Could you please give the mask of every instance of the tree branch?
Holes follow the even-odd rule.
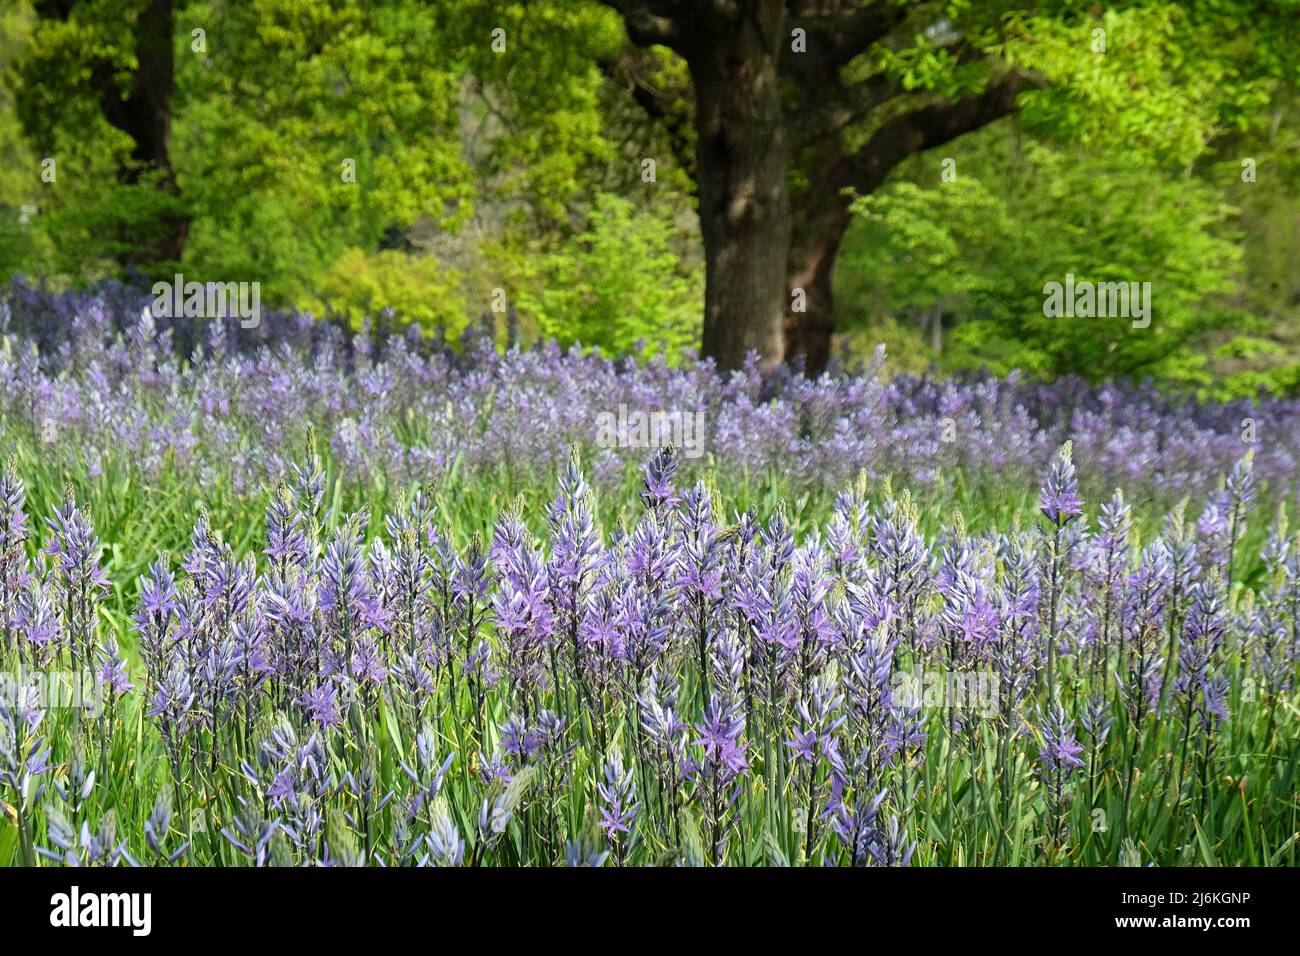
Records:
[[[990,82],[984,91],[955,101],[932,104],[902,115],[885,123],[849,161],[851,165],[850,184],[861,193],[870,193],[882,183],[893,168],[908,157],[943,144],[1013,113],[1017,110],[1017,98],[1026,81],[1020,74],[1007,74]]]
[[[837,76],[828,78],[818,88],[805,90],[806,94],[787,115],[796,148],[806,148],[838,135],[851,125],[864,119],[887,102],[905,93],[900,83],[880,72],[861,82],[850,84],[843,84]]]
[[[680,24],[675,18],[687,13],[684,3],[677,0],[599,0],[606,6],[611,8],[621,15],[631,41],[640,46],[664,45],[671,47],[681,36]]]
[[[791,24],[805,29],[808,34],[808,52],[795,54],[787,48],[783,55],[782,69],[806,79],[827,75],[838,70],[903,24],[909,15],[910,7],[880,0],[865,7],[843,0],[787,0],[787,10]]]

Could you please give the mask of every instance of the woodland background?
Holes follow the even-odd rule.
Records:
[[[263,305],[349,313],[358,324],[383,309],[456,338],[485,312],[519,338],[680,357],[695,349],[735,367],[743,344],[756,342],[765,359],[824,367],[827,343],[859,355],[885,341],[892,368],[1144,379],[1211,397],[1300,394],[1300,97],[1295,3],[741,3],[778,36],[757,52],[742,48],[735,4],[566,0],[437,3],[282,0],[101,0],[6,3],[0,11],[0,276],[63,288],[119,278],[146,284],[180,270],[189,281],[261,281]],[[774,174],[788,195],[790,250],[754,247],[789,261],[785,284],[805,288],[811,317],[793,314],[788,288],[773,288],[755,311],[742,269],[728,267],[726,237],[710,248],[701,225],[718,224],[712,174],[732,175],[709,138],[733,144],[734,130],[709,128],[710,69],[772,67],[780,126],[745,130],[766,163],[778,136],[789,161]],[[1072,273],[1079,279],[1152,282],[1155,320],[1151,328],[1042,317],[1042,286]],[[762,331],[718,338],[765,309],[786,326],[783,345]],[[799,322],[817,324],[822,345],[807,346]],[[762,281],[772,262],[747,265]]]

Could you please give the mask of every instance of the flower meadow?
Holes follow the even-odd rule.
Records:
[[[678,486],[676,456],[666,449],[646,464],[636,523],[601,529],[577,454],[563,469],[540,536],[529,530],[517,506],[501,513],[491,537],[454,547],[428,497],[417,491],[376,530],[368,513],[331,514],[318,462],[296,467],[269,498],[264,552],[238,554],[200,513],[186,554],[158,557],[142,580],[130,630],[140,664],[132,669],[99,609],[110,586],[100,566],[102,543],[73,499],[50,516],[37,558],[21,478],[9,470],[0,484],[0,583],[7,671],[44,675],[40,687],[18,678],[0,705],[0,779],[8,821],[0,851],[22,863],[266,865],[779,865],[1295,863],[1296,674],[1300,551],[1281,523],[1269,531],[1261,587],[1243,588],[1234,555],[1257,492],[1249,456],[1234,467],[1220,499],[1196,522],[1176,508],[1159,536],[1137,541],[1129,507],[1118,493],[1087,521],[1067,444],[1044,473],[1035,530],[966,534],[960,521],[934,541],[923,538],[909,494],[869,502],[862,483],[838,495],[829,524],[797,542],[784,515],[727,514],[707,485]],[[50,676],[63,674],[87,694],[51,707]]]
[[[488,335],[454,350],[431,338],[297,316],[268,316],[261,328],[153,319],[127,289],[55,296],[15,284],[0,309],[0,431],[8,458],[0,486],[0,864],[500,866],[539,865],[1296,865],[1299,822],[1296,670],[1300,649],[1300,540],[1293,527],[1298,403],[1273,400],[1217,406],[1178,401],[1147,388],[996,380],[883,379],[876,366],[809,379],[625,361],[553,349],[493,348]],[[593,421],[617,406],[705,412],[708,455],[692,462],[670,448],[599,447]]]
[[[543,485],[551,481],[574,443],[583,447],[592,485],[635,497],[636,473],[655,448],[638,441],[601,447],[599,421],[625,408],[642,413],[704,414],[704,460],[683,463],[743,492],[772,472],[781,475],[782,491],[823,490],[829,500],[861,472],[950,498],[959,485],[1021,486],[1030,511],[1035,479],[1064,441],[1072,441],[1082,486],[1099,499],[1121,485],[1133,495],[1171,505],[1184,495],[1205,498],[1246,450],[1255,449],[1255,473],[1280,493],[1295,493],[1300,443],[1300,402],[1287,400],[1201,404],[1166,395],[1151,386],[1089,386],[1070,378],[1048,384],[978,375],[967,379],[881,378],[876,357],[858,373],[821,376],[761,375],[756,366],[727,376],[709,363],[634,362],[548,347],[500,351],[484,329],[471,330],[459,349],[380,320],[357,334],[339,317],[270,313],[252,330],[237,320],[172,319],[148,315],[149,296],[112,284],[92,293],[47,294],[15,281],[0,294],[0,403],[5,441],[32,445],[41,462],[93,476],[125,470],[142,482],[179,476],[203,488],[225,485],[253,496],[301,462],[309,426],[318,434],[332,469],[356,481],[380,475],[393,487],[457,478],[507,478]]]

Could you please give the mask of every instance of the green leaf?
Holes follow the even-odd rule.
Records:
[[[1194,817],[1191,818],[1194,826],[1202,858],[1206,865],[1216,867],[1221,866],[1210,843],[1201,827],[1200,822]]]

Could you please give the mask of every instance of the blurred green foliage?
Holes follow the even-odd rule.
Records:
[[[523,333],[623,354],[639,347],[674,360],[699,342],[703,281],[702,251],[691,178],[689,80],[683,62],[663,48],[638,52],[643,90],[657,91],[660,122],[650,122],[616,63],[629,50],[620,17],[597,0],[431,4],[410,0],[179,0],[175,5],[175,80],[171,148],[179,196],[158,189],[155,172],[128,183],[130,139],[104,119],[93,81],[105,69],[122,85],[137,67],[130,31],[146,0],[79,0],[66,20],[36,16],[31,0],[12,0],[0,8],[0,280],[19,273],[61,286],[121,275],[124,244],[178,213],[191,221],[180,269],[191,279],[259,280],[265,304],[349,311],[357,322],[386,308],[456,338],[469,322],[509,301]],[[1211,396],[1300,392],[1300,102],[1286,29],[1290,8],[1262,12],[1252,3],[1197,2],[951,4],[937,26],[906,46],[880,44],[843,67],[846,84],[884,75],[920,97],[960,97],[987,81],[993,57],[1033,78],[1017,116],[903,163],[880,190],[860,200],[835,274],[841,338],[864,347],[885,341],[895,368],[1021,368],[1040,375],[1149,376]],[[1152,325],[1138,330],[1123,320],[1046,318],[1042,287],[1068,274],[1079,280],[1151,282]],[[842,134],[848,146],[869,139],[893,115],[888,107],[845,118]],[[657,159],[655,182],[640,178],[645,158]],[[56,160],[57,180],[42,180],[44,158]],[[1248,157],[1258,178],[1242,179]]]
[[[519,303],[524,312],[536,316],[541,334],[565,344],[595,345],[612,354],[629,353],[644,346],[646,354],[677,358],[699,341],[703,296],[702,276],[698,270],[683,274],[674,251],[675,228],[671,221],[637,209],[631,201],[605,193],[589,211],[586,226],[559,248],[520,259]]]
[[[843,270],[877,277],[871,294],[896,313],[919,315],[929,326],[939,317],[951,330],[936,339],[945,368],[986,365],[1001,374],[1015,367],[1047,376],[1078,372],[1094,379],[1147,373],[1192,386],[1211,386],[1206,357],[1189,346],[1204,334],[1241,324],[1242,318],[1222,300],[1240,276],[1241,252],[1227,223],[1234,211],[1206,182],[1173,178],[1152,167],[1084,150],[1018,139],[999,128],[980,134],[954,162],[955,181],[944,181],[941,158],[925,156],[913,174],[854,204],[863,224],[840,264]],[[1050,282],[1064,283],[1068,274],[1076,281],[1151,283],[1150,327],[1136,329],[1129,317],[1075,318],[1044,316],[1044,286]]]
[[[1258,392],[1295,393],[1300,360],[1295,331],[1297,300],[1293,263],[1300,237],[1294,228],[1300,197],[1268,162],[1255,183],[1244,182],[1238,159],[1211,160],[1179,171],[1123,153],[1037,136],[1015,121],[980,132],[953,145],[946,156],[919,156],[882,190],[854,202],[855,222],[837,266],[837,300],[849,340],[900,339],[901,368],[1024,370],[1047,377],[1073,373],[1089,379],[1150,376],[1205,396],[1228,397]],[[1044,316],[1045,284],[1065,281],[1068,274],[1076,282],[1151,282],[1151,325],[1137,328],[1130,319]]]

